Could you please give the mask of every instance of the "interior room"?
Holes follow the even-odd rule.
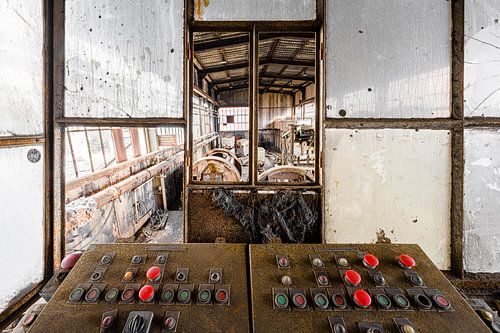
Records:
[[[500,332],[500,84],[500,0],[351,1],[331,0],[6,0],[0,1],[0,148],[0,256],[4,273],[0,278],[0,333],[78,332],[127,333],[208,332],[323,332],[327,333]]]

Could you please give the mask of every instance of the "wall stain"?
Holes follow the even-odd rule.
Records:
[[[376,232],[377,239],[377,243],[391,243],[391,239],[385,236],[385,231],[382,229],[378,229],[380,230]]]

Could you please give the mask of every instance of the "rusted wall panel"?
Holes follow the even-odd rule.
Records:
[[[316,0],[255,0],[251,1],[245,0],[193,0],[194,6],[194,16],[196,21],[285,21],[314,20],[316,17]]]
[[[183,41],[184,1],[144,0],[140,1],[100,0],[67,0],[66,5],[66,39],[65,43],[66,61],[66,82],[65,115],[79,117],[182,117],[183,97]]]
[[[451,187],[451,135],[449,131],[426,130],[393,130],[389,129],[369,130],[327,129],[325,149],[325,206],[326,239],[328,243],[369,242],[417,243],[422,247],[440,269],[450,269],[450,247],[451,243],[450,222]]]
[[[421,118],[446,117],[450,115],[451,20],[451,2],[441,0],[419,1],[404,1],[396,0],[378,1],[356,0],[334,0],[326,2],[326,95],[327,113],[328,117],[381,118]]]
[[[0,183],[2,187],[0,194],[0,250],[2,261],[1,268],[4,273],[0,277],[0,313],[18,296],[27,292],[28,288],[32,287],[42,280],[44,271],[44,188],[44,151],[43,146],[26,146],[22,147],[0,149]],[[35,159],[28,160],[28,155],[36,157],[31,149],[35,149],[40,153],[39,160]]]
[[[500,141],[500,129],[467,129],[465,133],[465,150],[464,217],[465,221],[464,230],[464,254],[465,270],[471,272],[500,272]]]
[[[464,28],[465,42],[464,101],[464,110],[465,116],[491,116],[500,117],[500,62],[497,60],[500,59],[500,0],[465,0],[465,24]]]
[[[42,1],[35,0],[31,1],[21,0],[1,0],[0,5],[0,118],[0,136],[33,135],[43,133],[43,108],[42,85],[43,81],[42,48],[43,39],[42,32]]]

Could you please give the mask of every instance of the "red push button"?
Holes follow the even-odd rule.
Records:
[[[107,317],[103,318],[101,325],[102,328],[107,329],[112,327],[114,323],[115,319],[113,316],[105,316]]]
[[[363,263],[365,267],[372,269],[376,268],[379,264],[379,261],[377,257],[371,254],[365,254],[363,258]]]
[[[449,309],[451,306],[448,300],[442,295],[435,295],[433,298],[433,299],[438,307],[445,310]]]
[[[293,304],[298,308],[300,309],[304,309],[307,305],[307,301],[304,295],[300,293],[297,293],[293,295],[292,300]]]
[[[139,299],[144,302],[150,302],[153,300],[154,296],[154,288],[150,285],[146,285],[142,287],[139,292]]]
[[[354,287],[358,286],[361,281],[361,277],[360,274],[353,270],[349,270],[345,272],[344,279],[347,284]]]
[[[83,252],[77,251],[74,252],[66,256],[61,262],[61,268],[64,269],[68,269],[73,267],[81,256],[82,256]]]
[[[164,324],[165,328],[167,328],[169,330],[173,330],[175,327],[177,323],[177,322],[176,318],[170,317],[169,317],[165,319]]]
[[[155,266],[149,268],[146,274],[147,278],[150,282],[158,282],[161,276],[161,270],[159,267]]]
[[[401,267],[410,269],[414,267],[416,263],[415,264],[415,260],[412,257],[408,255],[403,254],[399,256],[398,262]]]
[[[356,290],[353,295],[353,300],[356,305],[361,308],[367,308],[371,303],[371,298],[369,294],[366,291],[362,290]]]
[[[226,291],[227,290],[221,289],[217,291],[215,295],[215,300],[216,298],[217,303],[222,304],[226,303],[228,299],[228,295]]]

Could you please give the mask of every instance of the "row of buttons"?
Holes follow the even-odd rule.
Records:
[[[398,265],[403,268],[408,269],[412,269],[416,264],[415,260],[410,256],[405,254],[401,254],[397,260]],[[362,262],[364,266],[370,269],[374,269],[380,264],[379,259],[375,255],[371,254],[365,254],[362,259]],[[286,255],[278,255],[276,256],[278,268],[290,268],[291,266],[289,259]],[[318,268],[325,266],[324,262],[319,255],[311,255],[310,260],[313,267]],[[337,258],[338,265],[342,267],[349,267],[349,262],[346,257]]]
[[[160,282],[162,277],[164,274],[164,268],[157,266],[151,266],[147,271],[145,275],[148,282],[152,283],[156,283]],[[174,277],[174,282],[182,283],[188,281],[189,269],[187,268],[177,268]],[[211,268],[209,274],[209,283],[216,284],[222,282],[222,268]],[[128,283],[133,281],[137,278],[139,274],[139,269],[131,267],[123,274],[122,282]]]
[[[382,309],[387,310],[393,307],[392,301],[396,309],[407,310],[410,306],[410,302],[406,296],[398,289],[380,289],[367,291],[359,289],[352,292],[352,301],[355,306],[362,309],[368,308],[372,303],[372,298],[374,298],[377,306]],[[440,310],[448,310],[452,307],[450,303],[439,291],[432,289],[409,289],[408,292],[419,310],[430,310],[434,304]],[[313,288],[309,291],[315,307],[321,310],[329,308],[331,302],[332,309],[345,309],[347,306],[347,302],[342,290]],[[287,289],[277,288],[273,289],[274,305],[276,309],[288,309],[290,305],[290,299],[293,306],[298,309],[306,309],[308,304],[305,290],[299,289]]]
[[[117,302],[119,298],[123,303],[131,303],[135,301],[137,296],[138,300],[144,303],[153,303],[159,286],[147,284],[143,286],[137,285],[127,285],[124,289],[120,297],[120,291],[116,288],[109,289],[104,296],[105,301],[111,303]],[[225,285],[206,285],[198,285],[197,304],[212,304],[212,302],[219,304],[228,304],[230,297],[230,287]],[[161,303],[171,303],[176,302],[182,304],[189,304],[192,300],[192,295],[195,289],[194,285],[173,285],[164,285],[160,297]],[[74,304],[79,303],[83,300],[88,303],[97,303],[105,288],[105,285],[79,285],[73,290],[69,296],[69,302]]]

